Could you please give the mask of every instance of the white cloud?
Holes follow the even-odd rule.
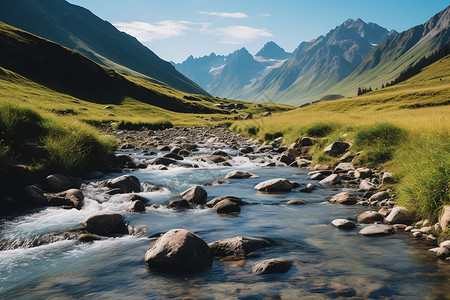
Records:
[[[256,15],[263,17],[269,17],[273,15],[269,13],[268,13],[259,13]]]
[[[197,13],[202,14],[216,16],[218,16],[224,18],[237,18],[235,19],[249,18],[247,17],[249,16],[244,13],[238,12],[234,13],[222,12],[210,12],[200,11]]]
[[[187,21],[179,21],[168,20],[164,21],[157,22],[153,24],[144,22],[137,22],[125,23],[121,22],[113,23],[113,25],[121,31],[125,32],[135,37],[142,42],[151,42],[155,40],[160,40],[183,35],[186,31],[192,29],[202,31],[206,30],[209,24],[205,23],[195,23]]]
[[[226,44],[240,44],[263,37],[272,37],[273,35],[265,29],[260,29],[247,26],[240,26],[236,25],[217,29],[215,34],[222,36],[222,40],[219,42]]]

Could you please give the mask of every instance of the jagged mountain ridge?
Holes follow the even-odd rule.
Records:
[[[358,87],[364,87],[381,88],[381,85],[394,79],[404,70],[418,61],[424,56],[428,56],[448,43],[450,39],[450,5],[431,18],[425,23],[411,28],[389,38],[372,50],[369,54],[353,73],[336,85],[330,88],[326,93],[338,93],[349,96],[356,95]]]
[[[239,99],[243,97],[242,92],[248,86],[255,82],[257,78],[263,75],[273,69],[279,67],[290,54],[273,42],[267,42],[256,56],[252,56],[245,47],[225,56],[219,55],[212,53],[210,55],[197,58],[190,56],[183,63],[174,64],[179,71],[185,75],[191,78],[211,94],[222,97]]]
[[[179,72],[169,63],[161,59],[149,49],[143,45],[135,38],[125,33],[121,32],[110,23],[101,19],[86,9],[79,6],[73,5],[64,0],[21,0],[7,1],[1,0],[0,5],[0,20],[6,23],[50,40],[81,53],[92,60],[103,65],[137,77],[142,77],[155,82],[163,83],[185,92],[208,95],[207,93],[191,80]]]

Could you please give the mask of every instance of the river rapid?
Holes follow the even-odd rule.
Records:
[[[145,213],[125,212],[127,193],[108,197],[96,182],[85,181],[82,190],[85,196],[85,204],[80,210],[51,207],[30,211],[26,215],[4,217],[0,225],[0,239],[11,244],[0,252],[0,299],[7,299],[207,299],[321,299],[340,298],[363,299],[450,299],[450,274],[448,264],[436,260],[423,244],[400,232],[388,236],[366,237],[357,234],[365,225],[359,225],[356,229],[344,231],[331,227],[330,222],[337,218],[353,218],[369,208],[360,205],[349,206],[332,204],[326,201],[330,197],[348,189],[320,187],[311,193],[300,193],[298,187],[287,193],[268,194],[255,191],[254,186],[263,181],[275,178],[286,178],[303,186],[310,182],[308,170],[284,166],[266,167],[269,162],[276,162],[277,157],[264,154],[238,156],[236,151],[223,145],[205,145],[182,162],[198,164],[199,168],[188,168],[172,165],[166,170],[158,170],[153,166],[130,172],[142,182],[162,187],[158,190],[138,193],[158,206],[148,206]],[[171,275],[148,270],[143,260],[144,254],[154,240],[153,236],[175,228],[181,228],[195,233],[207,242],[239,236],[268,237],[276,241],[277,245],[257,250],[262,256],[236,261],[215,259],[211,268],[191,275]],[[36,247],[31,247],[33,241],[46,234],[80,226],[83,219],[98,211],[117,211],[123,215],[132,234],[88,243],[79,243],[73,239],[62,239]],[[239,214],[221,215],[208,208],[176,210],[166,207],[178,194],[196,184],[202,185],[208,193],[208,200],[225,195],[237,196],[254,205],[245,205]],[[293,262],[293,266],[286,274],[255,275],[249,270],[256,261],[271,258],[279,258]],[[231,154],[230,167],[196,160],[200,156],[210,153],[219,147]],[[233,170],[250,171],[260,178],[228,179],[221,184],[206,184],[223,178]],[[145,155],[139,150],[126,151],[137,161],[142,162],[162,154]],[[287,200],[303,200],[306,205],[286,205]],[[119,177],[123,173],[109,173],[104,179]]]

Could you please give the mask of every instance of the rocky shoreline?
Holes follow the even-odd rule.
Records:
[[[245,156],[251,159],[270,157],[278,162],[267,161],[265,167],[288,166],[310,169],[310,183],[303,187],[284,178],[276,178],[262,182],[255,186],[256,190],[266,193],[288,192],[295,189],[302,193],[310,193],[319,188],[335,189],[344,187],[355,192],[342,192],[330,198],[328,202],[343,205],[365,205],[371,208],[354,219],[335,219],[330,224],[341,230],[352,230],[358,224],[371,224],[358,232],[362,236],[388,235],[401,231],[411,232],[412,236],[436,247],[430,249],[440,259],[450,261],[450,241],[438,241],[439,232],[449,221],[448,211],[438,223],[430,224],[426,219],[415,223],[404,207],[398,207],[394,191],[379,189],[382,184],[391,182],[392,174],[366,168],[355,168],[351,161],[354,156],[346,151],[350,145],[340,142],[331,143],[325,150],[325,154],[341,158],[341,162],[333,170],[325,165],[313,165],[309,151],[315,140],[308,137],[301,138],[289,146],[283,146],[280,137],[266,145],[250,140],[223,127],[206,128],[200,127],[180,128],[176,127],[164,130],[116,131],[105,129],[105,133],[113,135],[122,143],[119,149],[123,153],[116,156],[112,171],[126,173],[143,168],[152,168],[156,170],[166,170],[168,166],[174,165],[190,168],[199,167],[194,163],[185,163],[184,158],[197,154],[198,161],[229,167],[230,154],[224,148],[231,149],[239,156]],[[180,229],[173,229],[159,237],[151,246],[145,255],[146,264],[151,269],[170,273],[177,272],[187,273],[197,271],[210,266],[213,258],[237,260],[258,255],[255,250],[276,245],[274,241],[261,237],[236,237],[207,244],[196,234]],[[130,174],[86,184],[79,178],[72,178],[56,173],[47,177],[44,185],[38,184],[26,187],[24,192],[36,206],[54,206],[79,209],[83,206],[84,192],[87,188],[97,189],[107,198],[116,194],[128,194],[126,212],[142,212],[149,206],[159,209],[159,205],[153,205],[145,198],[134,193],[156,190],[161,188],[142,181]],[[67,231],[49,234],[27,245],[35,246],[63,239],[76,239],[80,242],[89,242],[111,236],[128,234],[134,230],[128,227],[121,213],[101,211],[83,220],[82,227]],[[233,195],[226,195],[207,201],[207,192],[199,185],[195,185],[183,192],[168,204],[169,209],[181,210],[195,208],[212,208],[217,214],[239,214],[242,206],[256,203],[248,203]],[[261,274],[287,272],[293,263],[277,259],[258,261],[252,268],[252,273]],[[210,184],[220,184],[231,178],[238,179],[254,178],[258,176],[244,170],[230,172],[224,178]],[[125,153],[129,151],[139,152],[146,156],[160,155],[147,159],[134,159]],[[101,179],[104,174],[97,171],[86,175],[83,179],[94,180]],[[292,200],[281,204],[294,205],[305,204],[300,201]],[[200,148],[209,148],[211,152],[198,155]],[[11,245],[4,241],[0,248],[7,249]]]

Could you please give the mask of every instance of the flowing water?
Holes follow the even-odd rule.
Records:
[[[232,167],[224,167],[195,161],[201,168],[195,169],[172,167],[164,171],[150,168],[133,172],[141,181],[165,187],[157,191],[140,193],[154,204],[168,204],[179,193],[195,184],[203,184],[221,179],[231,170],[246,170],[257,174],[260,178],[244,179],[229,179],[225,184],[205,186],[209,199],[225,195],[238,196],[257,205],[245,205],[239,215],[218,215],[211,209],[197,209],[178,211],[165,208],[147,208],[146,213],[125,213],[127,195],[115,195],[108,199],[96,185],[87,185],[82,189],[86,196],[85,204],[81,210],[66,210],[50,207],[18,217],[9,217],[0,224],[0,239],[10,243],[10,250],[0,251],[0,299],[69,299],[73,298],[108,299],[165,299],[170,298],[193,299],[314,299],[348,297],[355,299],[450,299],[450,273],[448,264],[438,261],[426,251],[425,246],[401,233],[383,237],[365,237],[357,235],[361,227],[349,231],[338,230],[330,225],[332,219],[354,217],[368,207],[331,204],[323,200],[343,190],[318,189],[309,194],[301,193],[297,189],[285,194],[266,194],[255,191],[253,187],[258,183],[268,179],[283,177],[304,185],[310,181],[306,170],[284,167],[264,168],[268,158],[233,156]],[[278,242],[276,246],[259,250],[261,257],[238,261],[214,261],[212,268],[193,275],[171,275],[148,271],[142,258],[153,240],[151,236],[174,228],[181,228],[194,232],[207,242],[238,236],[267,236]],[[58,241],[36,247],[29,247],[31,242],[48,233],[77,227],[88,215],[103,210],[121,211],[134,234],[82,244],[70,239]],[[251,266],[257,261],[271,258],[282,258],[293,262],[293,267],[286,274],[255,275],[250,272]],[[286,205],[282,203],[292,199],[304,200],[307,205]],[[135,159],[149,159],[134,152]],[[108,174],[108,179],[122,174]]]

